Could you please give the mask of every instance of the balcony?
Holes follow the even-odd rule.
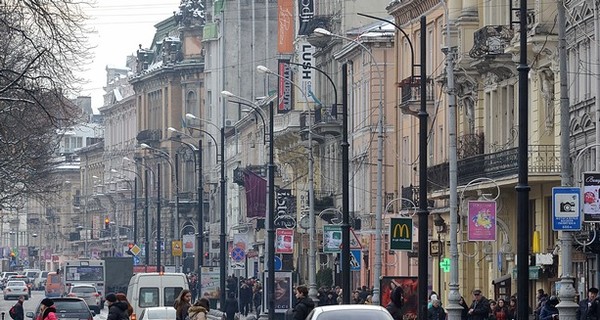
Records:
[[[465,185],[473,179],[484,177],[494,179],[506,178],[518,175],[518,147],[497,152],[479,155],[463,159],[458,161],[458,185]],[[528,172],[535,175],[554,174],[560,174],[560,145],[528,145]],[[429,192],[439,191],[449,187],[449,165],[447,162],[434,166],[428,168],[428,176],[430,183],[428,185]]]
[[[138,133],[136,138],[139,143],[145,143],[149,144],[154,143],[158,143],[162,138],[162,131],[159,129],[146,129],[148,130],[143,130]]]
[[[401,96],[400,107],[403,114],[407,114],[417,116],[420,106],[421,98],[420,77],[416,76],[413,78],[409,77],[401,81],[398,85],[401,91]],[[433,112],[434,100],[434,84],[433,79],[426,79],[426,92],[427,110],[430,114]]]
[[[239,185],[240,186],[244,186],[245,181],[245,177],[244,172],[250,171],[264,178],[266,178],[268,174],[266,165],[250,165],[243,168],[239,167],[233,170],[233,182]]]
[[[342,120],[337,118],[337,108],[331,107],[324,107],[316,108],[314,112],[314,117],[312,126],[312,130],[316,135],[325,136],[332,136],[337,137],[341,136],[342,130],[341,124]],[[301,128],[306,130],[306,122],[307,114],[303,113],[301,116]],[[308,138],[303,136],[306,140]]]
[[[474,32],[474,44],[469,53],[469,56],[474,59],[479,59],[493,57],[504,54],[506,49],[510,44],[510,42],[514,35],[514,31],[507,25],[488,25]]]

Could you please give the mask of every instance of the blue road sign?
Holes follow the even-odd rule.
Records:
[[[239,247],[234,247],[231,252],[231,256],[234,261],[239,262],[245,259],[245,253],[243,249]]]
[[[274,263],[274,267],[275,271],[281,271],[283,266],[281,258],[277,256],[275,256]]]
[[[553,197],[552,210],[553,215],[552,226],[554,231],[576,231],[581,230],[582,221],[581,216],[581,203],[580,188],[572,187],[554,187],[552,190]]]
[[[137,256],[133,256],[133,264],[135,265],[139,265],[141,262],[139,257]]]
[[[353,271],[360,271],[361,269],[361,260],[362,262],[361,255],[361,250],[350,250],[351,254],[350,259],[350,270]]]

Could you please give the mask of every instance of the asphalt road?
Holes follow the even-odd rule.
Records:
[[[44,291],[36,291],[32,291],[32,296],[29,300],[25,300],[24,305],[25,313],[30,312],[28,311],[34,312],[41,301],[45,296]],[[9,300],[4,300],[2,293],[2,297],[0,300],[0,320],[12,320],[8,314],[9,309],[18,301],[12,298]],[[95,316],[93,320],[106,320],[108,311],[108,309],[105,305],[105,307],[100,314]],[[26,317],[26,320],[30,320],[31,319]]]

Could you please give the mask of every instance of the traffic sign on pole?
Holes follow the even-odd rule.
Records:
[[[572,231],[576,231],[581,230],[582,223],[581,214],[581,203],[580,188],[574,187],[554,187],[552,190],[553,197],[552,212],[553,213],[552,226],[554,231],[561,231],[565,230]]]

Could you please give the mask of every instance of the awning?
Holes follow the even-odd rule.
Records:
[[[511,279],[511,274],[507,274],[493,280],[492,283],[494,285],[498,284],[507,280]]]

